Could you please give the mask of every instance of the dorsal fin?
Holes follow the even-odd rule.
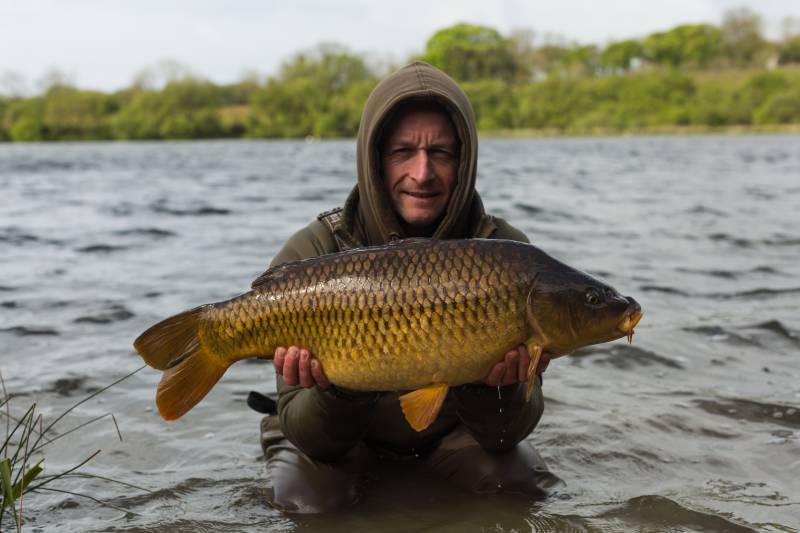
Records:
[[[436,240],[430,238],[422,237],[410,237],[391,241],[387,246],[394,246],[407,244],[422,243],[432,243]]]
[[[440,242],[433,239],[420,237],[413,237],[394,241],[388,244],[368,247],[355,248],[311,258],[292,261],[271,267],[255,279],[251,285],[251,289],[255,289],[263,286],[280,277],[285,271],[289,270],[300,269],[303,264],[315,263],[324,258],[334,255],[355,255],[366,252],[379,252],[392,249],[396,246]]]
[[[255,289],[264,285],[279,277],[288,269],[305,262],[309,261],[307,258],[302,260],[297,260],[284,263],[269,268],[254,280],[251,284],[251,289]]]

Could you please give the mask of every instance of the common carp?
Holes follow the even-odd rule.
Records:
[[[413,428],[420,432],[435,420],[449,387],[483,379],[506,352],[523,343],[531,353],[527,393],[529,399],[536,368],[543,351],[555,357],[585,346],[631,336],[643,313],[635,299],[621,296],[615,289],[559,261],[534,246],[513,241],[483,239],[449,240],[410,239],[378,247],[361,248],[281,265],[268,270],[252,283],[252,290],[227,301],[203,305],[158,322],[137,338],[133,345],[148,365],[164,371],[155,398],[163,419],[176,420],[198,403],[236,360],[254,357],[270,357],[278,346],[303,345],[319,360],[331,384],[360,391],[411,390],[399,398],[405,417]]]

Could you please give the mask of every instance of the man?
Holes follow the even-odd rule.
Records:
[[[266,455],[271,504],[280,509],[299,512],[325,512],[355,501],[358,477],[368,457],[376,455],[405,456],[419,455],[436,472],[473,492],[511,491],[540,497],[561,481],[547,471],[541,458],[528,443],[519,444],[536,426],[544,409],[539,378],[531,402],[524,401],[524,382],[530,358],[523,345],[510,352],[493,368],[483,382],[452,388],[435,423],[422,432],[415,432],[404,419],[399,406],[398,392],[355,392],[331,386],[319,361],[303,347],[279,347],[273,356],[278,386],[278,417],[266,417],[262,422],[262,446]],[[474,113],[466,96],[449,76],[425,63],[415,62],[386,77],[371,93],[362,116],[357,143],[358,183],[341,208],[326,213],[290,238],[270,266],[358,247],[379,245],[407,237],[458,238],[502,238],[528,242],[524,235],[501,219],[486,214],[475,188],[477,141]]]

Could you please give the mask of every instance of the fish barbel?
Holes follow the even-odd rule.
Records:
[[[360,391],[412,391],[399,398],[407,420],[418,432],[431,425],[449,387],[481,380],[512,348],[525,343],[532,359],[528,374],[528,399],[540,356],[545,351],[554,358],[584,346],[631,336],[642,314],[639,304],[596,279],[557,260],[532,245],[512,241],[485,239],[445,240],[411,239],[378,247],[362,248],[289,263],[269,269],[253,283],[251,291],[227,301],[207,304],[163,320],[140,335],[133,345],[148,365],[164,371],[155,397],[161,416],[168,421],[181,417],[202,399],[234,361],[253,357],[271,357],[278,346],[304,346],[319,360],[331,384]]]

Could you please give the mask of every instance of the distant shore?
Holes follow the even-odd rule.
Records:
[[[612,128],[570,129],[563,130],[555,129],[504,129],[479,131],[480,137],[494,139],[535,138],[558,137],[615,137],[651,135],[713,135],[717,134],[730,135],[773,134],[800,134],[800,124],[790,124],[774,125],[753,125],[707,126],[703,125],[683,126],[657,126],[641,128],[633,128],[621,130]]]

